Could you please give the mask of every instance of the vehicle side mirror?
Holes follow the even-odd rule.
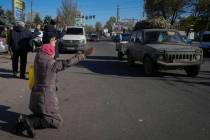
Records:
[[[136,38],[136,42],[138,43],[142,43],[142,41],[138,38]]]
[[[130,42],[135,42],[135,40],[136,39],[132,38],[131,37]]]

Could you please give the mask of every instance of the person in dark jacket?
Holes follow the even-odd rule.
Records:
[[[35,79],[35,84],[32,90],[30,98],[30,102],[29,107],[33,114],[28,116],[22,117],[24,116],[20,115],[16,129],[16,133],[21,133],[25,129],[30,137],[34,137],[35,136],[34,129],[53,128],[58,128],[62,126],[63,120],[61,116],[58,111],[59,109],[58,103],[58,99],[56,93],[56,81],[57,73],[66,69],[67,68],[72,66],[85,59],[85,57],[93,52],[93,48],[89,48],[85,50],[84,54],[78,54],[69,59],[63,60],[54,60],[55,50],[56,39],[54,35],[50,40],[50,43],[46,44],[44,44],[36,55],[34,63]]]
[[[19,57],[20,59],[20,78],[24,79],[27,77],[25,76],[27,61],[27,57],[28,51],[30,47],[29,43],[30,39],[31,39],[36,36],[36,34],[32,34],[30,31],[25,28],[25,23],[21,21],[18,21],[16,24],[16,25],[12,31],[11,32],[9,36],[9,38],[8,42],[12,52],[12,62],[13,76],[16,77],[17,77],[18,69]]]
[[[40,24],[36,24],[36,27],[34,31],[36,34],[36,32],[40,32],[41,30],[41,25]]]

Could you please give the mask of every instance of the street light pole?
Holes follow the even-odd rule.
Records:
[[[208,5],[208,18],[206,28],[207,31],[209,28],[210,16],[210,5]]]
[[[32,0],[31,1],[31,29],[32,27],[32,22],[33,18],[32,17]]]

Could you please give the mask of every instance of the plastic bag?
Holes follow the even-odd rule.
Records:
[[[34,71],[34,66],[35,65],[31,64],[29,66],[29,78],[28,85],[29,83],[29,88],[31,91],[33,87],[35,82]]]

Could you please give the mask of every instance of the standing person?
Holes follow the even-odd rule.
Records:
[[[36,27],[33,33],[36,34],[40,34],[36,36],[36,39],[35,37],[32,41],[31,39],[32,43],[31,41],[31,48],[32,46],[31,50],[32,52],[36,51],[42,46],[42,42],[43,32],[41,30],[41,25],[40,24],[36,24]]]
[[[30,31],[25,28],[25,23],[21,21],[18,21],[16,24],[16,25],[12,31],[11,32],[9,39],[9,46],[11,47],[12,53],[12,62],[13,76],[16,77],[17,77],[18,69],[19,57],[20,59],[20,78],[22,79],[26,79],[25,72],[26,72],[27,58],[28,51],[30,47],[29,43],[30,39],[36,36],[36,34],[32,34]]]
[[[58,111],[59,108],[58,103],[58,99],[56,93],[56,82],[57,72],[61,71],[76,64],[82,60],[84,60],[86,56],[92,53],[93,52],[93,48],[86,49],[84,53],[85,54],[78,54],[69,59],[63,60],[56,60],[54,59],[55,51],[56,39],[56,35],[52,35],[47,43],[49,44],[44,44],[36,55],[34,63],[35,79],[35,84],[32,90],[30,98],[30,102],[29,107],[33,114],[28,116],[23,117],[21,114],[20,117],[19,117],[15,133],[22,133],[25,129],[30,137],[34,137],[35,136],[34,129],[54,128],[58,128],[62,126],[63,120],[60,115]]]
[[[57,30],[56,26],[57,28],[56,22],[55,20],[51,20],[50,23],[51,24],[47,24],[44,29],[43,38],[43,44],[48,43],[46,42],[50,39],[49,38],[52,34],[56,35],[56,38],[58,41],[55,48],[55,58],[58,58],[59,56],[59,50],[58,46],[59,48],[58,42],[59,44],[59,39],[61,39],[64,35],[66,32],[66,28],[63,29],[61,33],[58,31]]]
[[[34,32],[40,32],[41,30],[41,25],[40,24],[36,24],[36,26]]]
[[[195,37],[193,30],[194,29],[190,29],[190,32],[189,30],[187,38],[190,45],[192,45],[192,41],[194,40],[194,35]]]

